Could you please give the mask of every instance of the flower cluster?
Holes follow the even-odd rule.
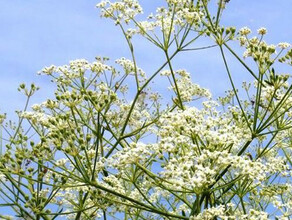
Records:
[[[236,28],[221,26],[221,15],[227,1],[217,1],[217,13],[213,16],[208,8],[209,1],[169,0],[145,21],[139,21],[136,16],[144,11],[137,0],[123,0],[112,2],[105,0],[98,4],[103,17],[112,18],[124,33],[132,56],[131,60],[124,57],[117,59],[112,66],[108,58],[97,57],[92,63],[84,59],[70,61],[68,65],[44,67],[39,73],[48,76],[56,86],[54,97],[18,112],[19,123],[6,122],[6,115],[0,115],[1,132],[6,132],[1,140],[0,169],[0,188],[1,205],[10,206],[21,219],[55,219],[64,215],[68,219],[98,219],[102,218],[145,219],[203,219],[245,220],[288,219],[292,217],[291,171],[292,146],[292,91],[290,75],[277,73],[275,61],[291,64],[292,53],[290,49],[282,58],[281,53],[291,46],[287,43],[280,43],[276,46],[267,44],[262,38],[268,33],[264,27],[257,30],[258,36],[249,39],[251,31],[247,26],[238,31],[239,44],[245,48],[244,57],[252,57],[256,63],[256,71],[249,67],[228,45],[229,41],[233,41],[236,34]],[[192,82],[190,73],[183,69],[174,70],[173,60],[177,53],[200,49],[188,47],[201,36],[211,37],[220,48],[232,89],[216,101],[208,90]],[[131,39],[134,34],[140,34],[164,52],[166,61],[151,74],[146,73],[138,66]],[[254,88],[250,82],[243,82],[243,90],[248,95],[242,96],[241,91],[234,86],[231,72],[224,54],[225,49],[229,50],[254,78]],[[162,80],[168,80],[169,91],[164,94],[165,100],[161,101],[161,94],[153,91],[160,73]],[[39,89],[33,83],[30,88],[22,83],[19,88],[29,99]],[[125,30],[123,22],[131,27]],[[162,32],[161,39],[157,30]],[[0,218],[9,219],[1,214]]]
[[[133,0],[125,0],[119,1],[112,3],[108,0],[104,0],[97,4],[96,7],[101,8],[101,16],[104,17],[108,18],[112,18],[115,20],[116,24],[118,24],[123,21],[127,23],[131,20],[137,15],[142,13],[143,12],[142,8],[138,2],[139,1]]]

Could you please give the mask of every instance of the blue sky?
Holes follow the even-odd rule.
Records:
[[[93,0],[0,0],[0,90],[0,112],[7,112],[11,118],[15,109],[21,109],[24,105],[25,99],[17,90],[18,85],[23,82],[28,83],[34,82],[42,88],[36,95],[31,104],[40,102],[53,95],[53,88],[48,77],[36,75],[41,68],[52,64],[59,65],[67,64],[70,60],[84,58],[92,61],[95,56],[107,56],[116,59],[123,56],[129,57],[129,53],[120,30],[107,20],[99,18],[99,11],[94,7],[98,1]],[[254,31],[263,26],[268,29],[267,42],[276,44],[283,41],[292,42],[292,21],[291,17],[292,7],[292,0],[230,0],[223,18],[223,25],[228,26],[234,26],[239,27],[248,26]],[[216,95],[223,94],[225,89],[230,88],[218,49],[214,48],[208,51],[179,55],[175,61],[175,67],[180,68],[185,68],[191,72],[193,80],[203,86],[208,88]],[[138,64],[149,74],[159,66],[161,56],[145,41],[135,41],[138,58]],[[155,10],[156,6],[162,4],[163,0],[140,0],[145,9],[145,15]],[[232,63],[231,68],[237,79],[237,83],[249,77],[236,63]],[[166,86],[162,81],[159,85]]]
[[[31,103],[40,102],[53,94],[52,86],[48,78],[44,76],[37,76],[37,71],[44,67],[52,64],[59,65],[67,64],[71,59],[84,58],[91,60],[98,55],[111,57],[113,60],[123,56],[129,57],[129,52],[126,47],[124,39],[119,29],[108,20],[100,18],[99,12],[95,7],[97,0],[44,0],[40,1],[34,0],[0,0],[0,64],[1,68],[0,75],[0,112],[7,112],[11,115],[15,109],[21,109],[24,104],[24,97],[17,92],[18,85],[23,82],[29,83],[34,82],[42,88]],[[248,26],[255,32],[261,26],[267,27],[268,33],[266,40],[270,43],[277,43],[281,41],[292,41],[292,21],[291,17],[292,5],[292,0],[231,0],[225,12],[223,24],[237,27]],[[222,62],[217,48],[200,53],[183,54],[177,57],[175,63],[177,67],[186,69],[193,73],[192,77],[194,81],[209,89],[216,94],[221,94],[229,85],[226,74],[223,69]],[[159,54],[144,41],[138,40],[136,44],[138,63],[149,74],[158,67],[161,62]],[[157,5],[163,4],[163,0],[140,0],[147,14],[154,10]],[[238,82],[246,79],[247,75],[233,62],[231,66],[238,76]],[[165,86],[162,81],[161,86]]]

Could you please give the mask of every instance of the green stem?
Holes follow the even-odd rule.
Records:
[[[168,52],[169,51],[165,50],[165,53],[167,60],[171,73],[171,74],[175,87],[176,94],[178,99],[179,103],[181,109],[184,110],[184,108],[180,93],[177,83],[174,71],[173,70],[172,65],[170,61],[169,54],[168,56]]]
[[[253,72],[243,61],[226,43],[223,43],[223,44],[236,58],[246,69],[258,82],[259,80],[257,77]]]
[[[243,108],[239,99],[239,97],[237,93],[236,87],[235,86],[229,69],[224,53],[222,46],[223,45],[219,45],[221,54],[223,59],[226,70],[228,74],[229,79],[233,89],[235,96],[240,108],[243,115],[247,124],[247,125],[252,133],[253,133],[253,131],[249,124],[249,121]]]

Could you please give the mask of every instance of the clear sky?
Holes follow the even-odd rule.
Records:
[[[122,56],[130,57],[124,39],[119,29],[108,20],[99,18],[99,11],[94,7],[98,1],[92,0],[0,0],[0,77],[0,112],[7,112],[11,115],[15,109],[21,109],[24,104],[24,97],[17,92],[18,85],[23,82],[29,83],[33,82],[42,87],[31,104],[40,102],[53,94],[52,86],[48,78],[44,76],[37,76],[37,72],[43,67],[53,64],[58,65],[67,64],[71,59],[84,58],[92,61],[96,55],[106,56],[116,59]],[[237,27],[248,26],[255,32],[258,28],[263,26],[268,29],[267,42],[276,44],[282,41],[292,42],[292,21],[291,17],[292,5],[292,0],[231,0],[225,12],[223,24]],[[217,48],[201,53],[177,57],[176,63],[177,67],[184,68],[193,73],[192,77],[194,81],[209,89],[216,94],[220,94],[229,86],[226,74],[222,68],[222,61],[218,54]],[[136,41],[136,48],[138,59],[138,64],[149,73],[157,68],[161,62],[160,57],[145,41]],[[163,3],[163,0],[140,0],[147,14]],[[238,80],[244,80],[247,75],[238,68]],[[233,67],[237,71],[236,66]]]
[[[99,18],[99,12],[95,7],[97,0],[0,0],[0,112],[7,112],[11,118],[15,109],[21,109],[24,105],[25,99],[17,90],[18,85],[23,82],[29,83],[34,82],[41,87],[31,104],[41,102],[53,94],[53,88],[48,78],[44,76],[37,76],[37,72],[44,67],[52,64],[59,65],[67,64],[70,60],[84,58],[93,61],[95,56],[107,56],[116,59],[123,56],[129,57],[129,52],[126,46],[125,41],[119,29],[108,20]],[[224,26],[234,26],[239,27],[248,26],[254,31],[263,26],[268,29],[267,42],[276,44],[283,41],[292,42],[292,0],[230,0],[223,18]],[[200,53],[184,54],[177,57],[176,66],[180,68],[185,68],[191,72],[193,80],[203,86],[208,88],[216,95],[221,94],[230,86],[217,49],[214,49]],[[149,74],[158,67],[161,62],[160,57],[145,41],[136,41],[136,49],[138,57],[138,64]],[[156,6],[162,4],[163,0],[140,0],[145,10],[145,15],[155,11]],[[232,63],[233,73],[237,75],[237,82],[244,80],[249,77],[236,65]],[[165,86],[162,81],[160,86]]]

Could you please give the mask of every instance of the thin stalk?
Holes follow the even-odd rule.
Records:
[[[242,113],[249,128],[252,133],[253,133],[253,131],[249,124],[249,122],[245,112],[243,108],[239,99],[239,97],[237,93],[236,87],[235,86],[229,69],[224,53],[222,46],[223,45],[219,45],[221,54],[223,59],[226,70],[228,74],[229,79],[233,89],[235,96],[240,108]]]
[[[258,128],[261,127],[262,123],[264,122],[264,118],[265,118],[269,110],[269,109],[273,103],[273,100],[275,96],[276,92],[276,90],[274,90],[271,98],[269,101],[268,105],[265,110],[264,115],[263,114],[262,119],[258,126]]]
[[[116,190],[109,189],[103,186],[93,182],[88,182],[88,185],[90,185],[97,188],[114,195],[126,200],[134,204],[140,205],[142,209],[145,209],[149,211],[154,213],[159,214],[166,217],[171,217],[181,219],[188,219],[190,218],[186,217],[170,213],[165,212],[143,203],[137,200],[127,196],[115,191]]]
[[[261,99],[261,93],[263,77],[263,73],[259,72],[259,82],[258,80],[256,95],[254,116],[253,127],[253,131],[256,131],[257,124],[258,118],[259,110]]]
[[[246,69],[258,82],[259,80],[256,75],[243,61],[226,43],[223,43],[223,44],[236,58]]]
[[[184,108],[180,93],[177,83],[176,79],[175,74],[172,67],[168,53],[167,49],[166,51],[165,49],[165,53],[167,60],[171,73],[172,78],[175,86],[176,93],[179,103],[181,109],[184,110]]]
[[[221,12],[222,4],[223,0],[220,0],[217,11],[216,20],[215,25],[216,30],[218,26],[218,25]]]
[[[203,47],[193,48],[182,49],[181,51],[191,51],[202,50],[211,48],[219,46],[217,44],[215,45],[207,46]]]
[[[267,124],[271,120],[275,113],[277,113],[277,112],[281,106],[285,104],[286,99],[288,99],[291,91],[292,89],[292,85],[291,85],[288,90],[287,90],[285,94],[278,104],[277,104],[275,108],[272,112],[268,118],[258,129],[260,131],[264,130]],[[292,107],[291,105],[290,109]]]
[[[120,142],[123,138],[122,137],[125,131],[132,113],[134,109],[136,103],[138,99],[138,98],[142,92],[147,86],[155,77],[168,63],[168,61],[166,61],[149,79],[143,84],[136,94],[133,101],[129,111],[125,120],[125,122],[121,130],[120,137],[118,140],[109,151],[105,157],[108,158],[111,154],[116,148],[118,146]],[[170,60],[179,52],[178,48],[169,59]]]

